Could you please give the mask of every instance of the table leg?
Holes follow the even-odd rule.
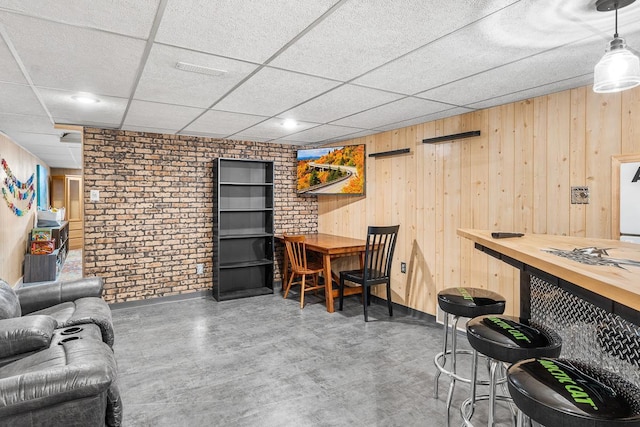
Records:
[[[326,308],[329,313],[334,313],[334,298],[332,286],[331,261],[330,255],[326,254],[323,254],[324,277],[325,287]]]

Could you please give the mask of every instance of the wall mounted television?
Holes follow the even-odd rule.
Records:
[[[297,150],[297,193],[312,195],[365,195],[365,144],[353,145],[307,149]]]

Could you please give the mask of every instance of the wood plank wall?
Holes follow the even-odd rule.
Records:
[[[475,250],[470,242],[457,236],[456,231],[459,227],[506,231],[611,238],[611,157],[615,155],[640,153],[640,87],[617,94],[597,95],[588,86],[352,140],[340,144],[366,144],[368,153],[405,148],[410,148],[412,153],[375,159],[367,157],[366,177],[367,181],[366,197],[319,196],[319,231],[363,238],[366,234],[366,225],[401,224],[394,262],[392,301],[436,315],[436,295],[443,288],[462,285],[487,288],[501,293],[508,299],[506,314],[518,314],[518,272],[511,267]],[[481,137],[424,145],[421,139],[481,129]],[[589,186],[591,203],[584,205],[570,203],[570,186]],[[400,261],[408,264],[407,274],[400,273]]]
[[[31,230],[35,224],[36,203],[34,202],[30,212],[20,217],[16,216],[7,204],[3,197],[0,201],[0,236],[0,278],[13,286],[17,284],[23,275],[23,263]],[[18,180],[25,181],[36,172],[36,164],[45,164],[0,132],[0,158],[5,159],[9,167]],[[5,172],[0,165],[0,185],[4,186]]]

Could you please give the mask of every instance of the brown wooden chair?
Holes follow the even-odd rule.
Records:
[[[298,236],[284,235],[284,241],[291,270],[284,294],[284,298],[286,298],[296,276],[301,279],[297,282],[301,284],[300,295],[300,308],[304,308],[304,296],[305,292],[314,290],[323,289],[325,285],[320,285],[318,279],[319,273],[323,272],[323,267],[322,263],[314,262],[307,262],[307,256],[305,238],[304,236]],[[306,276],[310,274],[313,278],[313,286],[307,286]]]

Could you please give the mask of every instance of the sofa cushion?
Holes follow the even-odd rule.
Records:
[[[0,279],[0,319],[5,319],[17,317],[21,317],[21,309],[19,300],[16,294],[11,286],[3,280]]]
[[[51,342],[57,323],[51,316],[38,315],[40,316],[32,316],[4,319],[0,320],[0,358],[5,358],[47,348]]]

